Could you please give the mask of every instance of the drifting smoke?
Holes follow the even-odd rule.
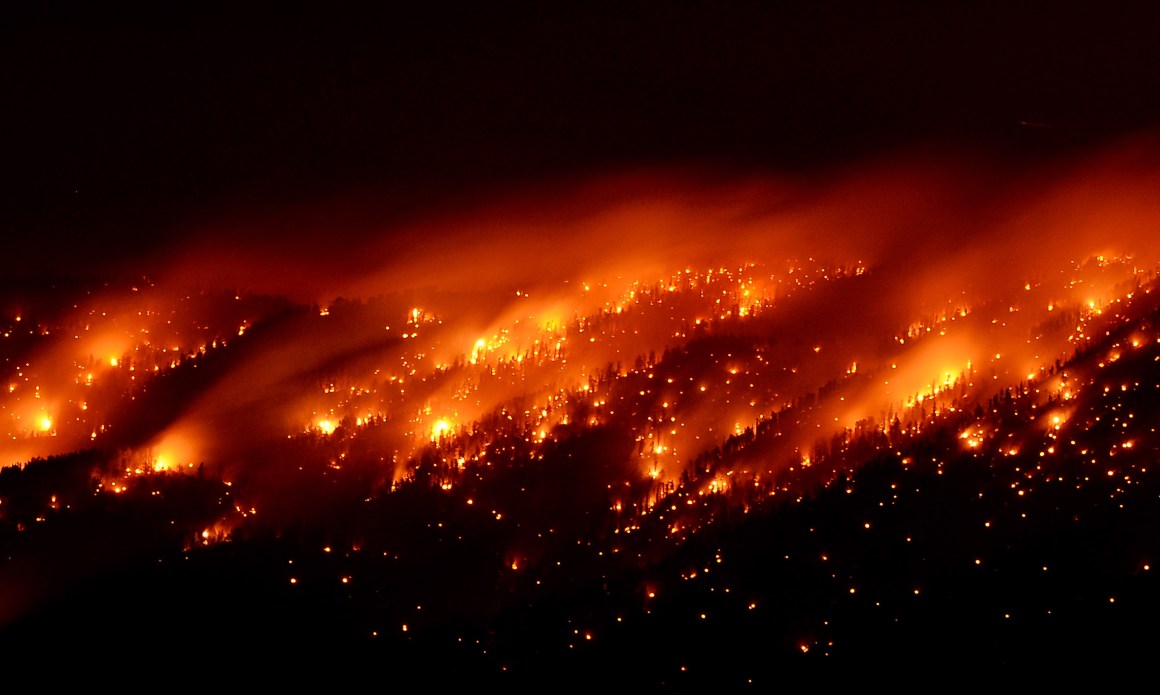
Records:
[[[486,418],[500,416],[539,447],[556,427],[579,424],[624,426],[641,442],[629,469],[663,480],[677,478],[695,458],[824,389],[828,399],[797,419],[794,430],[764,466],[775,469],[819,439],[869,419],[879,423],[949,392],[979,396],[1034,374],[1074,348],[1076,327],[1160,263],[1159,148],[1150,135],[1050,167],[910,156],[799,178],[678,172],[625,175],[501,196],[485,204],[379,226],[353,202],[258,222],[220,223],[147,263],[150,281],[135,289],[113,288],[39,317],[39,337],[14,354],[4,408],[8,425],[3,464],[93,446],[128,448],[141,467],[190,469],[198,462],[249,482],[252,497],[273,504],[288,467],[304,457],[338,471],[352,469],[366,491],[406,475],[419,455],[434,444],[457,438],[460,466],[481,460],[489,448]],[[641,403],[625,405],[619,377],[630,379]],[[27,325],[16,306],[4,325],[15,336]]]
[[[689,266],[699,268],[810,257],[910,267],[917,283],[952,273],[958,285],[980,284],[980,266],[1001,257],[1014,282],[1044,266],[1052,269],[1091,252],[1135,250],[1142,257],[1155,250],[1152,232],[1156,211],[1151,198],[1156,176],[1155,136],[1139,136],[1091,156],[1033,166],[955,157],[909,155],[817,175],[792,178],[683,171],[627,174],[508,193],[445,213],[433,211],[384,226],[367,194],[305,209],[310,203],[295,203],[290,214],[250,215],[246,223],[223,219],[193,233],[166,258],[150,263],[159,279],[175,284],[234,287],[325,303],[337,297],[362,298],[419,288],[477,293],[521,287],[534,295],[567,294],[563,283],[583,281],[646,280]]]

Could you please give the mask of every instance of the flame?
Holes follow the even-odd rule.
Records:
[[[444,436],[451,431],[452,425],[447,419],[439,419],[432,425],[430,438],[434,441]]]
[[[978,164],[897,158],[812,178],[642,172],[505,195],[474,209],[432,213],[382,227],[360,244],[301,244],[326,232],[293,222],[284,248],[250,248],[234,222],[189,238],[151,284],[103,291],[44,321],[22,309],[5,326],[71,332],[68,341],[45,335],[5,377],[0,452],[5,464],[96,445],[151,449],[147,467],[169,472],[202,461],[254,473],[255,486],[275,489],[285,451],[308,441],[344,472],[354,459],[372,461],[375,482],[402,481],[422,455],[456,471],[438,483],[454,491],[459,473],[500,457],[494,448],[501,437],[518,438],[520,455],[538,461],[569,428],[624,428],[637,443],[626,468],[658,489],[679,479],[697,458],[725,446],[742,449],[770,421],[786,432],[760,459],[765,468],[819,467],[819,460],[797,455],[869,419],[881,424],[899,415],[914,422],[1025,380],[1068,399],[1077,389],[1045,374],[1055,359],[1070,354],[1121,307],[1126,283],[1141,280],[1160,260],[1154,146],[1129,143],[1061,168],[1015,172],[1019,186],[994,191]],[[189,290],[194,284],[284,293],[303,306],[268,306],[239,294]],[[181,396],[160,404],[148,398],[172,386]],[[982,448],[988,434],[973,430],[963,441]],[[149,419],[123,405],[144,402]],[[172,385],[198,383],[188,394]]]

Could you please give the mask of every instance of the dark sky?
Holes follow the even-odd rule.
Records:
[[[131,256],[202,219],[370,190],[386,210],[403,210],[462,193],[614,167],[695,163],[776,169],[814,168],[919,141],[979,146],[1035,156],[1160,124],[1160,12],[1143,3],[879,2],[626,3],[511,3],[468,9],[432,2],[416,8],[349,15],[304,5],[250,9],[197,5],[168,16],[9,10],[0,30],[0,224],[6,245],[5,272],[73,271],[82,264]]]

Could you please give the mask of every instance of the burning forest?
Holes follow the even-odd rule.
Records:
[[[654,175],[600,181],[530,200],[418,221],[405,234],[425,240],[404,255],[391,248],[347,249],[346,260],[374,272],[312,275],[309,257],[265,266],[228,244],[187,250],[155,276],[98,284],[60,283],[32,294],[10,286],[4,298],[0,514],[5,552],[1,614],[8,643],[95,639],[109,629],[150,634],[164,642],[268,640],[289,645],[341,645],[363,655],[426,664],[447,651],[468,664],[463,676],[522,679],[583,661],[611,674],[634,643],[649,656],[631,670],[643,685],[709,682],[724,649],[766,654],[737,673],[737,686],[829,657],[854,660],[887,647],[916,650],[923,630],[990,657],[1018,638],[1137,618],[1102,612],[1155,610],[1147,591],[1157,548],[1140,524],[1154,518],[1158,333],[1157,169],[1135,142],[1050,172],[1025,170],[994,189],[974,170],[895,160],[820,181],[701,181]],[[1059,545],[1075,542],[1082,552],[1111,554],[1099,572],[1073,564]],[[1016,586],[998,584],[995,573],[1018,575]]]
[[[1100,6],[1070,15],[1055,4],[693,3],[390,8],[343,27],[298,6],[254,13],[200,9],[186,17],[72,22],[27,7],[0,25],[5,109],[0,110],[0,552],[0,641],[15,677],[71,674],[153,684],[176,677],[214,683],[380,682],[531,690],[764,691],[803,679],[892,679],[936,667],[955,674],[1147,673],[1160,611],[1160,467],[1160,111],[1154,12]]]

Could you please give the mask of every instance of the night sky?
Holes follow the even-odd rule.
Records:
[[[437,3],[370,13],[273,4],[255,10],[211,5],[165,12],[6,10],[2,45],[3,226],[7,271],[76,272],[96,262],[123,259],[180,234],[212,235],[221,222],[242,215],[274,216],[290,203],[356,200],[360,215],[388,222],[396,215],[546,180],[626,168],[673,164],[778,171],[823,168],[894,148],[938,145],[1037,156],[1122,135],[1160,120],[1155,9],[1142,2],[1110,6],[1096,3],[596,3],[560,7],[526,3],[470,8]],[[265,231],[275,243],[288,232]]]

